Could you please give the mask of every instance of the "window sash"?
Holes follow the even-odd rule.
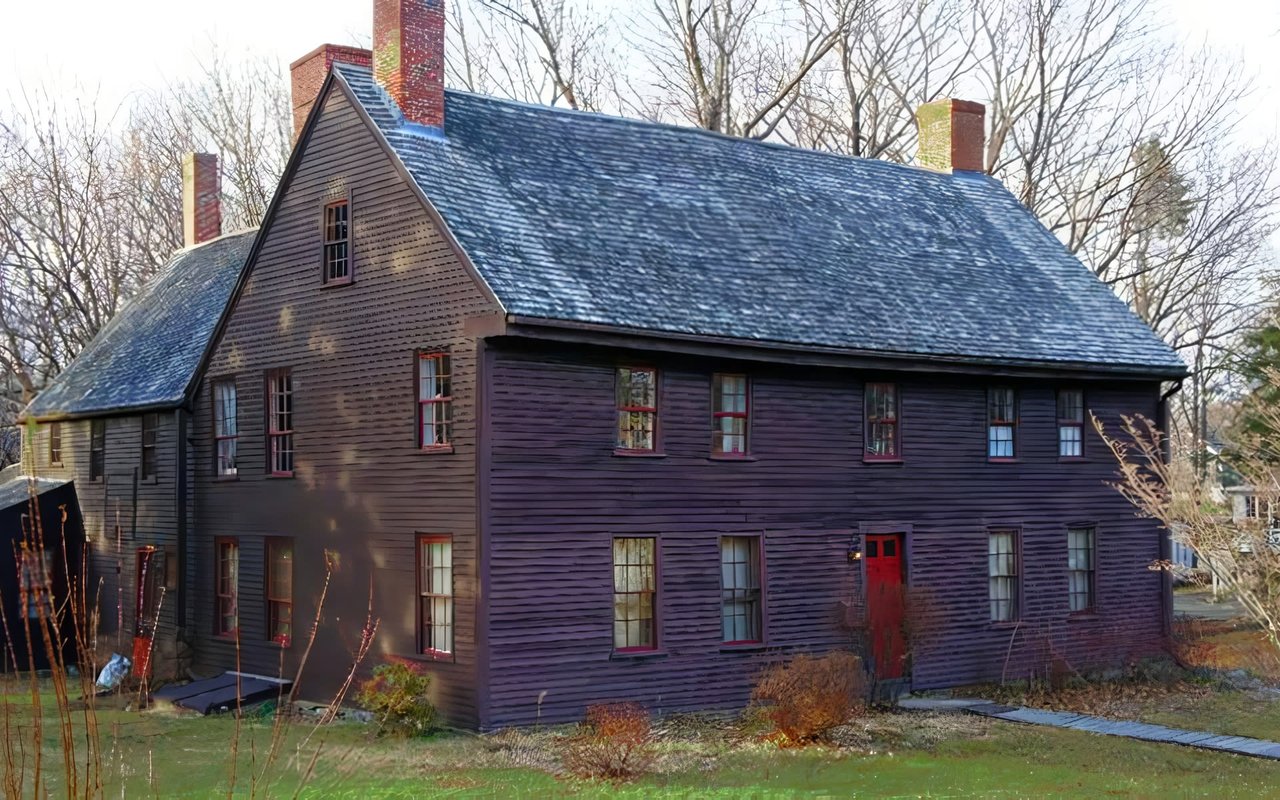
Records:
[[[418,362],[418,413],[419,447],[426,449],[446,447],[452,445],[452,388],[451,357],[446,353],[421,353]]]
[[[628,452],[654,452],[656,447],[657,405],[657,370],[653,368],[620,367],[616,374],[616,408],[617,412],[616,449]]]
[[[713,374],[712,453],[719,456],[744,456],[748,454],[749,418],[749,382],[744,374]]]
[[[142,450],[140,463],[141,477],[145,479],[156,475],[156,440],[158,424],[158,414],[143,414],[141,421],[141,446]]]
[[[1069,608],[1071,612],[1088,612],[1094,609],[1096,601],[1096,530],[1090,527],[1068,529],[1068,550]]]
[[[755,536],[731,536],[721,538],[722,642],[729,644],[758,643],[762,641],[762,616],[761,565],[759,553],[760,539]]]
[[[104,476],[105,470],[105,449],[106,425],[104,420],[94,419],[91,423],[90,466],[90,479],[98,479]]]
[[[988,536],[988,561],[990,617],[993,622],[1004,622],[1017,620],[1020,611],[1019,582],[1019,560],[1017,548],[1017,535],[1015,531],[991,531]]]
[[[994,459],[1011,459],[1016,457],[1016,428],[1018,421],[1017,393],[1012,388],[997,388],[989,390],[988,398],[988,457]]]
[[[656,603],[657,585],[656,537],[618,537],[613,540],[614,601],[614,650],[619,651],[643,651],[657,649]]]
[[[272,475],[288,477],[293,475],[294,467],[294,430],[292,425],[293,411],[292,373],[286,370],[271,372],[268,379],[268,431],[269,447],[268,454],[269,462],[268,467]]]
[[[418,613],[419,623],[419,649],[423,654],[452,655],[454,647],[454,596],[452,536],[423,536],[418,538],[418,570],[417,575],[419,603]]]
[[[1059,456],[1063,458],[1078,458],[1083,456],[1084,422],[1084,405],[1083,390],[1060,390],[1057,399],[1057,408],[1059,439]]]
[[[268,610],[268,639],[284,646],[291,645],[292,631],[294,546],[292,538],[272,537],[267,541],[267,568],[266,595]]]
[[[238,470],[236,462],[238,434],[237,415],[237,394],[234,380],[215,381],[213,388],[214,435],[215,443],[215,469],[218,476],[225,477],[237,475]]]
[[[349,236],[349,203],[345,200],[325,205],[324,213],[323,275],[325,283],[350,279]]]
[[[899,399],[896,383],[867,383],[864,395],[865,430],[864,435],[864,457],[871,460],[880,459],[897,459],[900,455],[899,426]]]
[[[238,632],[238,577],[239,553],[238,540],[220,538],[216,540],[215,579],[215,593],[216,601],[215,634],[222,636],[235,636]]]
[[[62,434],[60,422],[50,423],[49,434],[49,459],[50,463],[56,465],[62,463]]]

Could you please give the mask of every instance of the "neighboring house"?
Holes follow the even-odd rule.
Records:
[[[190,599],[181,573],[189,560],[194,514],[189,441],[194,431],[190,408],[197,370],[253,241],[253,231],[221,236],[218,167],[215,156],[189,155],[184,166],[185,247],[109,321],[86,348],[24,411],[24,420],[34,420],[34,439],[28,443],[26,471],[41,478],[73,481],[89,545],[92,592],[101,615],[99,642],[131,655],[134,635],[158,633],[156,666],[159,673],[184,675],[190,648],[175,635]],[[142,593],[138,591],[139,576],[145,577]]]
[[[366,52],[324,47],[295,64],[295,105],[305,124],[226,317],[221,322],[196,400],[197,597],[192,628],[200,665],[268,673],[296,667],[330,566],[334,566],[302,691],[320,695],[346,676],[370,607],[380,621],[370,658],[416,657],[433,673],[435,699],[454,723],[483,727],[574,719],[591,702],[633,699],[656,711],[742,705],[761,664],[784,653],[862,647],[879,677],[921,689],[1113,664],[1160,649],[1168,588],[1149,563],[1168,556],[1167,537],[1106,484],[1116,471],[1088,416],[1164,415],[1162,383],[1185,374],[1179,359],[995,180],[981,173],[983,107],[949,100],[921,110],[922,169],[727,137],[699,130],[547,108],[442,89],[442,4],[408,0],[375,4],[375,77]]]

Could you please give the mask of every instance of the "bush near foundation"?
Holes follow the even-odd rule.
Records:
[[[769,666],[762,672],[752,695],[752,704],[760,709],[774,729],[768,738],[782,746],[800,746],[821,740],[834,729],[865,712],[867,683],[861,659],[852,653],[837,651],[816,657],[806,654],[797,655],[788,662]]]
[[[583,722],[576,733],[563,740],[562,763],[568,771],[579,777],[613,780],[625,780],[643,773],[653,765],[656,755],[653,745],[649,714],[640,704],[632,702],[593,705],[588,708]]]
[[[379,724],[379,732],[388,732],[405,736],[420,736],[430,732],[435,726],[436,710],[427,697],[431,678],[420,664],[402,659],[393,658],[387,662],[374,668],[372,677],[361,684],[356,699],[361,706],[374,714]]]

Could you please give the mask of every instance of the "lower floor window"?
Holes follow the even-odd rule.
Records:
[[[997,622],[1014,621],[1018,615],[1018,569],[1016,547],[1016,535],[1014,531],[991,531],[988,538],[990,620]]]
[[[268,639],[284,647],[289,647],[292,638],[293,582],[294,548],[292,538],[274,537],[267,540],[267,574]]]
[[[613,540],[614,605],[614,649],[622,651],[647,650],[655,649],[657,644],[655,607],[656,593],[656,539],[651,537],[620,537]]]
[[[216,558],[215,565],[216,572],[215,579],[216,608],[215,631],[220,636],[235,636],[238,632],[238,564],[239,560],[238,541],[230,538],[218,538],[215,543]]]
[[[1068,565],[1069,587],[1069,607],[1072,612],[1090,612],[1095,607],[1096,579],[1096,530],[1091,527],[1068,528]]]
[[[451,654],[453,650],[453,587],[452,564],[452,537],[447,535],[419,536],[418,545],[418,576],[420,651],[429,654]]]
[[[729,536],[721,538],[722,631],[723,641],[729,643],[758,642],[762,640],[761,585],[760,577],[759,536]]]

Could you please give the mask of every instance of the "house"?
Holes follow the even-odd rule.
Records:
[[[207,154],[189,154],[184,162],[184,247],[103,328],[79,356],[42,391],[23,412],[29,437],[24,468],[29,475],[70,484],[81,512],[88,545],[91,585],[101,621],[97,637],[105,646],[128,655],[150,649],[155,638],[155,667],[159,676],[185,676],[191,652],[178,623],[189,612],[184,569],[195,569],[190,549],[194,516],[190,438],[197,431],[190,410],[198,367],[254,239],[253,230],[222,236],[217,158]]]
[[[292,674],[307,655],[300,691],[320,697],[343,682],[375,616],[378,625],[365,667],[391,655],[420,660],[433,675],[433,698],[453,724],[482,728],[577,719],[591,702],[634,699],[654,711],[741,707],[761,666],[792,653],[860,649],[878,681],[924,689],[1113,665],[1160,650],[1170,609],[1168,580],[1147,566],[1168,554],[1168,538],[1105,483],[1116,473],[1088,418],[1140,414],[1163,420],[1168,395],[1186,370],[1174,354],[995,180],[981,173],[983,106],[950,99],[921,108],[921,166],[909,167],[734,138],[687,128],[528,105],[443,89],[444,9],[440,0],[377,0],[372,52],[324,45],[293,64],[296,147],[189,390],[173,400],[190,429],[192,476],[185,617],[197,668]]]

